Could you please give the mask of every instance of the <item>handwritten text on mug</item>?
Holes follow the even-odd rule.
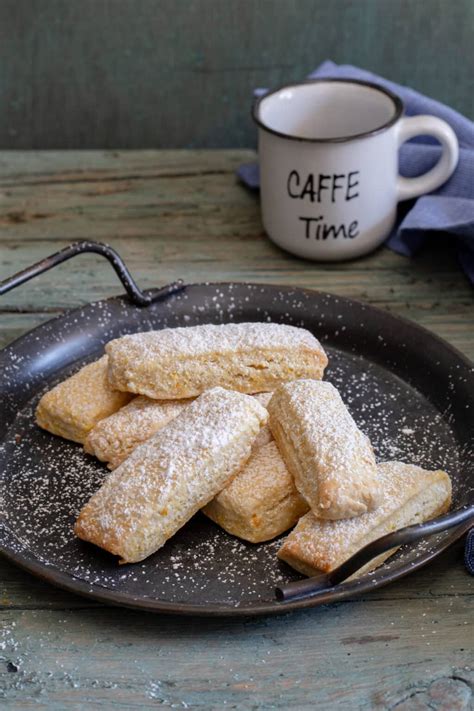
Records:
[[[287,182],[287,193],[293,199],[308,200],[313,203],[335,203],[339,201],[347,202],[360,196],[358,190],[359,183],[358,177],[361,171],[353,171],[341,174],[308,174],[304,181],[297,170],[292,170],[289,174]],[[304,225],[306,239],[326,240],[329,237],[336,238],[340,235],[345,238],[356,238],[359,233],[357,220],[352,221],[349,225],[343,223],[338,225],[324,223],[324,215],[316,216],[302,216],[298,218]]]

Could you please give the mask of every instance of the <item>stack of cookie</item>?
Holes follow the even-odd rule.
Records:
[[[433,517],[450,507],[451,485],[448,475],[395,461],[377,465],[370,441],[357,427],[334,386],[322,380],[328,357],[315,337],[305,329],[270,323],[245,323],[176,328],[125,336],[106,344],[106,355],[54,388],[41,399],[37,411],[37,424],[53,433],[82,443],[86,452],[107,463],[113,471],[81,511],[75,526],[76,535],[119,556],[122,562],[138,562],[156,551],[200,509],[229,533],[254,543],[270,540],[296,525],[277,555],[305,575],[333,569],[367,543],[392,530]],[[370,563],[371,569],[382,562],[390,553]]]

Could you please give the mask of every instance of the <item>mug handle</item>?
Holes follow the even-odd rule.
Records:
[[[459,156],[459,147],[457,137],[448,123],[436,117],[428,115],[420,115],[412,117],[405,117],[400,120],[398,128],[398,147],[411,138],[421,135],[428,135],[437,139],[442,145],[442,154],[436,165],[423,175],[413,178],[407,178],[399,175],[397,182],[397,200],[401,201],[416,197],[434,190],[447,181],[454,171],[457,165]]]

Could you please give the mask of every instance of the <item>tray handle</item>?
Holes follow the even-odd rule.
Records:
[[[344,581],[372,559],[390,549],[416,542],[428,536],[457,526],[465,532],[469,531],[474,524],[474,505],[468,505],[424,523],[411,525],[385,535],[371,542],[361,549],[338,567],[329,573],[324,573],[280,586],[275,589],[276,600],[284,601],[308,598],[313,596]],[[472,566],[473,562],[466,545],[465,558],[466,566],[471,573],[468,563]]]
[[[89,252],[98,254],[104,257],[109,261],[123,285],[131,301],[137,306],[144,307],[159,299],[181,290],[185,287],[181,280],[177,281],[151,292],[144,292],[139,288],[121,257],[113,248],[106,244],[85,240],[74,243],[0,282],[0,296],[35,277],[80,254]]]

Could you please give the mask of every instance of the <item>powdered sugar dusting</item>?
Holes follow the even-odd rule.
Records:
[[[307,330],[283,324],[265,323],[218,324],[209,324],[135,334],[114,340],[105,347],[109,357],[109,378],[112,385],[119,390],[142,394],[157,399],[177,399],[199,395],[206,390],[217,385],[248,393],[255,393],[274,390],[279,383],[303,377],[321,378],[328,360],[317,339]]]
[[[270,417],[270,426],[283,452],[287,454],[290,469],[295,477],[296,486],[313,510],[328,518],[346,518],[364,513],[377,505],[381,497],[381,488],[378,482],[374,454],[369,440],[358,428],[335,387],[329,382],[310,380],[300,380],[284,385],[276,392],[269,405]]]
[[[108,463],[108,468],[113,469],[128,457],[138,445],[144,442],[179,415],[194,399],[172,400],[154,400],[145,396],[137,396],[128,404],[112,415],[100,421],[90,433],[85,442],[85,451]],[[271,440],[271,434],[267,425],[260,430],[255,444],[256,448],[262,446]],[[259,393],[254,396],[265,408],[273,393]]]
[[[430,513],[445,507],[450,498],[450,482],[444,471],[430,472],[416,466],[395,461],[379,463],[378,470],[378,477],[382,484],[383,497],[380,504],[375,511],[366,513],[359,517],[335,521],[325,521],[316,518],[310,513],[301,519],[282,547],[283,558],[287,550],[313,568],[334,569],[347,558],[348,546],[352,546],[353,550],[386,533],[392,532],[390,516],[397,515],[403,520],[403,510],[407,511],[408,520],[406,524],[420,521],[410,520],[410,516],[418,516],[419,509],[423,509],[420,499],[410,507],[411,497],[420,497],[426,493]],[[380,532],[374,536],[377,527],[381,528]],[[401,509],[405,504],[407,509]]]
[[[109,463],[109,468],[113,469],[126,459],[137,446],[145,441],[181,413],[192,400],[155,401],[145,396],[137,396],[128,404],[112,415],[100,421],[87,437],[85,444],[85,450],[89,453],[93,454],[101,460]]]
[[[73,525],[80,510],[108,474],[107,469],[93,458],[84,454],[80,446],[52,436],[36,427],[32,419],[37,396],[24,407],[9,430],[0,451],[0,459],[4,473],[0,483],[6,523],[5,540],[11,550],[27,551],[48,567],[60,569],[91,585],[109,589],[137,598],[195,604],[220,603],[241,607],[272,599],[274,585],[300,577],[275,557],[283,539],[256,545],[237,540],[199,514],[171,539],[163,549],[145,561],[131,566],[117,566],[115,558],[74,538]],[[465,482],[459,478],[461,452],[449,424],[433,406],[412,388],[385,369],[364,359],[329,348],[330,364],[328,377],[340,391],[357,423],[370,436],[379,459],[393,459],[392,452],[403,453],[398,458],[417,463],[429,469],[445,468],[454,478],[455,505],[459,505],[468,493]],[[436,536],[406,552],[400,553],[383,566],[384,570],[400,565],[400,561],[412,560],[417,550],[426,551],[440,539]],[[400,431],[405,425],[414,429],[414,434],[407,436]],[[369,575],[376,580],[381,571]]]
[[[233,321],[271,321],[309,328],[327,348],[330,363],[325,376],[339,391],[359,427],[371,438],[378,460],[396,459],[416,463],[428,469],[444,468],[453,478],[454,507],[472,499],[472,465],[474,454],[466,428],[473,409],[471,394],[472,372],[456,364],[455,356],[445,362],[420,354],[440,397],[433,402],[407,382],[407,370],[413,357],[402,327],[393,338],[387,324],[384,340],[377,340],[377,328],[384,326],[380,316],[361,304],[296,289],[247,284],[189,286],[182,293],[144,309],[133,308],[124,298],[90,305],[66,315],[59,325],[54,321],[27,335],[22,344],[3,352],[2,373],[4,411],[8,414],[0,448],[0,504],[4,526],[0,531],[0,544],[5,550],[42,563],[45,570],[60,571],[93,592],[110,589],[132,605],[134,600],[205,606],[217,604],[245,612],[262,603],[272,604],[274,586],[301,577],[275,558],[282,539],[256,546],[238,541],[198,514],[159,551],[141,564],[117,567],[115,558],[74,538],[72,527],[77,514],[108,473],[106,467],[83,453],[81,447],[43,432],[33,424],[33,412],[40,394],[101,353],[104,343],[123,334],[159,328]],[[413,566],[420,555],[428,555],[445,537],[440,534],[397,554],[379,570],[349,585],[355,593],[367,578],[376,586],[385,572]],[[418,373],[413,373],[413,382],[421,383]],[[429,394],[429,385],[420,385]]]
[[[216,387],[201,395],[167,426],[141,445],[108,478],[82,511],[76,525],[76,532],[83,539],[94,543],[120,556],[125,561],[140,561],[157,550],[196,512],[212,499],[244,464],[250,455],[252,445],[261,427],[267,420],[267,412],[253,397]]]
[[[283,324],[258,323],[229,323],[216,325],[210,324],[184,328],[173,328],[129,335],[107,345],[106,352],[113,352],[116,348],[129,349],[131,358],[135,356],[144,357],[152,356],[169,357],[174,360],[182,358],[195,358],[213,352],[230,352],[269,349],[275,350],[282,349],[292,350],[299,346],[305,346],[310,349],[322,351],[320,344],[310,332],[301,328]]]

